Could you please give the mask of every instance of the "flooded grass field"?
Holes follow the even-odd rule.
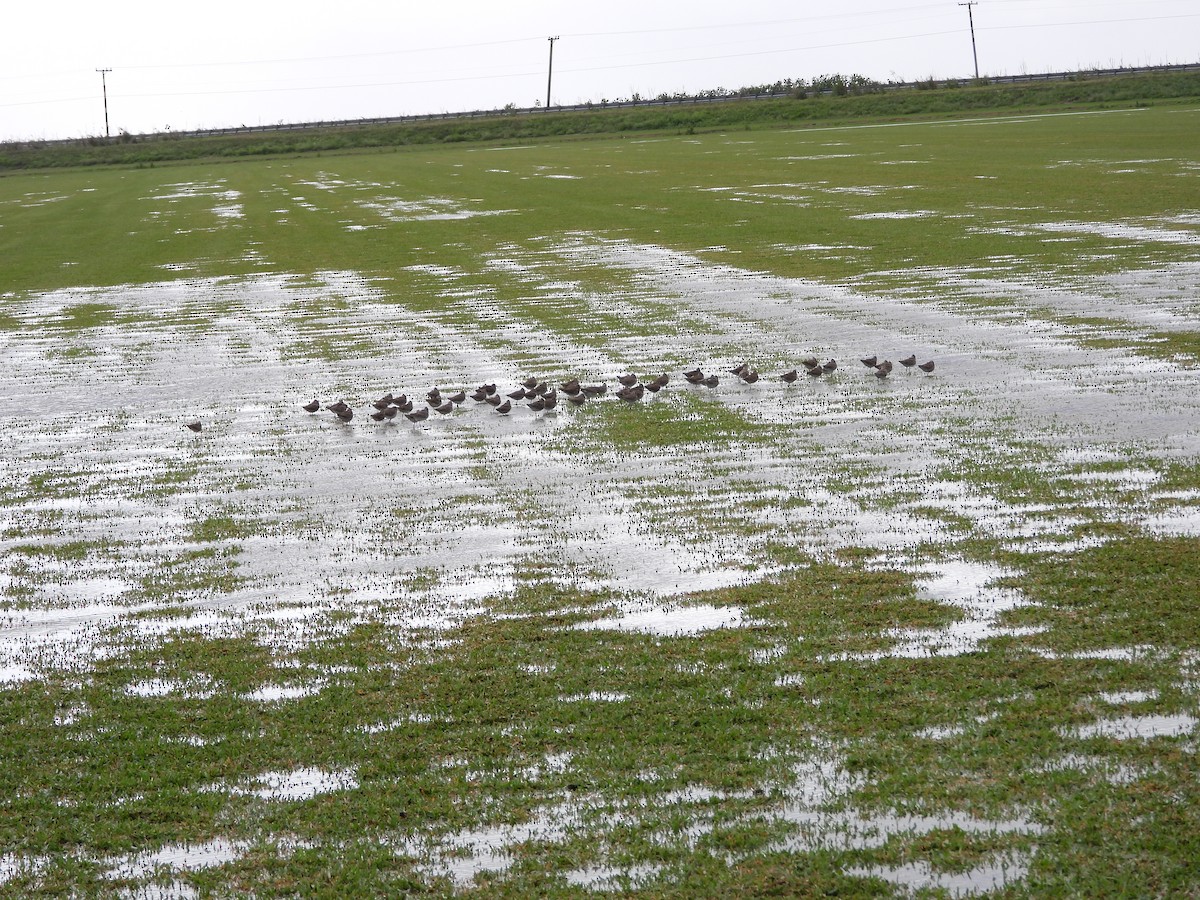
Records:
[[[1194,145],[1200,109],[1155,108],[953,122],[425,150],[0,177],[0,383],[7,398],[0,433],[0,892],[156,897],[387,894],[583,895],[1182,895],[1199,892],[1200,796],[1195,777],[1200,687],[1200,153]],[[515,398],[504,408],[469,395],[485,383],[512,395],[527,378],[554,388],[555,404]],[[428,418],[370,418],[383,395],[407,395]],[[620,399],[625,374],[662,389]],[[606,389],[570,403],[569,379]]]

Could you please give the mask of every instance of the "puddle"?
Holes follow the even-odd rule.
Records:
[[[257,690],[244,695],[244,699],[251,701],[268,703],[300,699],[318,694],[324,687],[323,681],[309,685],[288,686],[278,685],[267,685]]]
[[[585,888],[592,891],[613,892],[623,892],[632,891],[652,880],[662,872],[662,867],[649,864],[622,867],[610,866],[592,866],[565,872],[564,877],[568,884]]]
[[[690,636],[717,629],[746,627],[750,622],[743,617],[743,611],[736,607],[699,606],[653,607],[623,611],[622,615],[578,624],[572,627],[578,630],[606,630],[629,631],[666,636]]]
[[[437,838],[414,838],[396,843],[397,854],[416,856],[418,869],[436,877],[449,877],[457,888],[466,888],[473,884],[477,875],[486,872],[503,872],[511,866],[513,858],[510,848],[530,842],[554,843],[561,840],[581,823],[580,812],[565,804],[558,806],[547,806],[533,810],[528,822],[516,825],[465,830]]]
[[[22,857],[15,854],[2,854],[0,858],[0,886],[19,877],[33,878],[44,869],[49,861],[46,857],[36,858]]]
[[[1040,633],[1041,628],[1015,628],[998,625],[1000,619],[1005,613],[1030,603],[1019,591],[991,587],[994,581],[1006,574],[1005,570],[989,565],[960,561],[940,565],[925,577],[916,579],[917,596],[961,609],[961,618],[945,627],[929,629],[896,629],[885,633],[896,641],[891,648],[879,652],[837,654],[830,659],[868,661],[889,658],[916,658],[957,656],[982,650],[987,641],[1004,636],[1020,636]]]
[[[1067,754],[1048,761],[1040,769],[1047,772],[1062,771],[1076,771],[1095,779],[1116,785],[1128,785],[1148,776],[1151,772],[1147,769],[1122,763],[1117,759],[1112,759],[1101,756],[1089,756],[1078,754]]]
[[[1113,705],[1118,705],[1147,702],[1158,698],[1158,690],[1145,691],[1102,692],[1097,696],[1102,702]]]
[[[1021,318],[992,321],[949,301],[893,299],[886,304],[845,287],[768,276],[659,248],[577,234],[534,251],[506,246],[484,262],[561,302],[586,298],[563,266],[628,271],[634,296],[680,298],[699,328],[681,328],[668,310],[655,343],[583,345],[513,319],[494,295],[453,296],[466,271],[434,262],[411,269],[443,282],[449,318],[406,312],[411,333],[395,336],[386,354],[333,366],[306,348],[307,329],[371,328],[395,314],[384,294],[352,272],[325,272],[310,280],[277,275],[54,291],[14,302],[14,315],[33,324],[81,302],[109,304],[148,321],[205,320],[209,330],[180,338],[172,328],[147,325],[155,340],[114,328],[81,332],[70,340],[99,354],[64,363],[33,330],[0,334],[10,364],[0,379],[25,405],[3,437],[4,456],[33,476],[54,476],[69,458],[87,467],[87,492],[8,505],[7,515],[62,514],[73,539],[120,539],[142,548],[115,571],[90,560],[57,573],[39,601],[59,608],[48,616],[22,610],[0,619],[0,660],[11,679],[32,674],[20,637],[75,650],[147,606],[118,604],[156,562],[204,545],[182,539],[196,518],[226,502],[275,535],[237,542],[243,586],[218,597],[180,597],[180,615],[136,623],[146,639],[177,626],[217,634],[258,627],[281,648],[313,638],[333,612],[400,604],[421,627],[450,627],[512,589],[511,564],[541,551],[537,530],[562,533],[553,560],[562,581],[660,597],[745,583],[765,571],[748,567],[756,541],[776,538],[802,545],[818,556],[849,546],[874,548],[903,565],[924,544],[953,536],[943,525],[889,501],[894,491],[921,490],[924,507],[969,520],[973,528],[1029,550],[1080,545],[1072,532],[1087,520],[1046,506],[1006,504],[972,484],[935,477],[948,458],[972,459],[979,450],[963,440],[1011,419],[1016,439],[1059,443],[1089,515],[1101,521],[1128,519],[1127,491],[1144,496],[1147,528],[1190,535],[1200,529],[1194,501],[1156,496],[1157,469],[1134,465],[1111,471],[1130,441],[1175,455],[1200,449],[1200,404],[1180,385],[1187,372],[1130,364],[1127,353],[1081,352],[1068,336]],[[348,396],[362,407],[381,391],[521,380],[529,364],[505,357],[512,346],[537,359],[550,377],[677,369],[672,360],[693,360],[715,372],[749,356],[790,368],[802,348],[844,360],[834,378],[786,387],[775,378],[744,386],[732,378],[694,398],[778,431],[779,440],[745,446],[721,436],[696,453],[630,460],[584,449],[588,464],[552,445],[587,428],[587,407],[548,418],[484,415],[469,404],[444,421],[389,428],[299,413],[299,398]],[[938,574],[925,572],[924,594],[964,610],[960,624],[934,632],[896,632],[892,654],[916,657],[968,652],[997,635],[996,616],[1021,600],[970,581],[943,598]],[[600,626],[669,636],[743,625],[740,612],[642,608],[635,603]],[[914,349],[939,360],[934,376],[893,377],[883,386],[853,360],[869,352],[901,355]],[[699,535],[674,510],[728,510],[732,528]],[[867,460],[878,471],[847,491],[828,488],[845,460]],[[142,488],[182,467],[196,467],[187,489],[147,495]],[[1194,270],[1177,266],[1136,287],[1140,297],[1192,278]],[[454,212],[454,205],[417,200],[393,207],[395,215]],[[596,314],[622,315],[629,297],[586,295]],[[179,400],[206,419],[205,433],[191,437],[180,427]],[[399,507],[424,518],[422,540],[414,539],[388,511]],[[644,410],[679,408],[689,388],[673,384]],[[63,388],[89,382],[107,401],[98,409]],[[308,570],[314,555],[326,562],[327,593],[314,592]],[[946,413],[966,403],[977,415],[967,435]],[[213,196],[224,186],[172,186],[164,195]],[[1000,286],[1020,304],[1042,304],[1050,291],[1023,296],[1012,283]],[[639,496],[646,486],[674,486],[663,499]],[[380,197],[379,185],[358,185],[367,204]],[[526,506],[534,521],[516,522],[512,502]],[[248,486],[232,499],[224,487],[235,481]],[[410,574],[427,570],[437,577],[412,583]],[[347,307],[320,314],[330,297]],[[496,481],[506,467],[524,477]],[[763,535],[740,547],[746,530]],[[322,178],[323,189],[349,189]],[[1121,301],[1134,314],[1146,304]],[[96,425],[77,425],[85,410]]]
[[[251,796],[271,801],[282,802],[298,802],[308,800],[323,794],[356,789],[358,785],[357,772],[352,768],[329,772],[312,766],[287,772],[270,772],[262,774],[247,785],[240,785],[227,788],[216,786],[209,790],[227,790],[229,794]]]
[[[1051,232],[1064,232],[1088,234],[1123,241],[1142,243],[1164,242],[1178,244],[1200,245],[1200,232],[1184,229],[1171,229],[1130,223],[1114,222],[1050,222],[1037,224],[1032,227]]]
[[[559,702],[569,703],[585,701],[592,702],[623,702],[629,699],[629,695],[622,692],[613,692],[594,691],[587,693],[559,697]]]
[[[858,877],[882,879],[909,891],[937,891],[939,896],[960,897],[972,897],[996,891],[1023,879],[1028,871],[1028,862],[1017,854],[1000,854],[985,864],[960,872],[938,872],[927,862],[921,861],[893,866],[853,866],[846,869],[845,874]]]
[[[155,851],[136,854],[119,862],[111,863],[105,875],[111,879],[141,880],[157,875],[164,869],[176,872],[198,871],[225,865],[238,859],[249,849],[249,845],[242,842],[235,842],[222,838],[217,838],[202,844],[185,844],[169,845]]]
[[[1190,714],[1182,713],[1171,715],[1156,715],[1128,716],[1112,719],[1102,719],[1093,723],[1063,730],[1064,736],[1072,736],[1079,739],[1106,738],[1117,740],[1147,740],[1159,737],[1178,737],[1190,734],[1196,729],[1197,719]]]
[[[127,686],[125,690],[126,695],[148,698],[175,696],[197,699],[208,699],[215,696],[217,689],[215,685],[205,684],[201,682],[193,683],[162,679],[154,679],[134,683]]]

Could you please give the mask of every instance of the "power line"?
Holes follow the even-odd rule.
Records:
[[[345,90],[384,87],[395,87],[531,77],[539,74],[533,70],[502,74],[489,73],[481,75],[334,84],[153,93],[122,93],[122,97],[134,99],[256,94],[328,90]],[[561,70],[567,74],[612,71],[701,62],[708,62],[791,53],[798,53],[959,34],[956,30],[940,31],[764,50],[742,53],[661,59],[617,65],[582,66]],[[1088,25],[1200,18],[1200,12],[1176,15],[1013,25],[991,25],[982,29],[989,32],[1032,28],[1073,27]],[[0,103],[0,109],[43,104],[77,102],[90,99],[86,97],[71,97]]]

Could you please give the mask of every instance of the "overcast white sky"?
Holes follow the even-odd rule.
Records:
[[[0,140],[76,137],[105,134],[100,67],[113,70],[106,74],[111,134],[355,118],[545,104],[551,35],[555,35],[551,100],[554,105],[759,84],[835,73],[860,74],[882,81],[972,76],[974,70],[967,7],[954,0],[840,0],[831,4],[762,0],[742,6],[729,0],[562,2],[558,0],[494,0],[285,2],[227,0],[181,3],[159,0],[49,0],[8,4],[0,21]],[[972,7],[980,72],[983,76],[1200,61],[1200,4],[1195,0],[980,0]]]

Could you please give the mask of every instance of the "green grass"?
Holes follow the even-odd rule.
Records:
[[[1196,243],[1111,238],[1087,229],[1068,244],[1037,226],[1068,222],[1193,229],[1196,111],[1185,106],[1021,120],[541,141],[514,152],[465,146],[0,177],[0,329],[16,363],[30,347],[47,347],[49,385],[16,412],[4,446],[18,454],[3,497],[2,611],[136,606],[118,625],[81,625],[83,653],[27,654],[28,676],[0,682],[0,895],[108,895],[178,878],[206,896],[446,895],[457,889],[436,865],[475,829],[516,829],[561,817],[509,845],[504,870],[479,874],[478,896],[585,896],[563,873],[608,866],[646,877],[616,886],[654,896],[891,895],[894,882],[869,873],[920,865],[962,874],[1009,855],[1025,874],[999,890],[1009,896],[1187,896],[1199,891],[1200,806],[1194,797],[1197,617],[1192,601],[1200,578],[1200,540],[1157,536],[1137,524],[1154,512],[1194,511],[1200,468],[1180,445],[1145,447],[1124,436],[1079,438],[1099,459],[1065,460],[1056,424],[1001,416],[959,368],[961,407],[938,410],[919,375],[865,383],[857,368],[787,394],[775,378],[763,411],[716,363],[769,343],[768,366],[817,349],[745,330],[670,279],[645,286],[645,266],[620,267],[641,245],[879,301],[954,302],[965,316],[991,323],[1011,309],[1085,350],[1196,364],[1195,332],[1143,330],[1113,316],[1016,301],[1005,291],[972,295],[947,273],[979,271],[998,280],[1087,293],[1102,276],[1196,264]],[[634,406],[609,399],[528,426],[535,437],[497,442],[466,410],[438,431],[327,428],[282,398],[237,405],[267,368],[318,373],[349,395],[403,369],[423,378],[441,329],[514,369],[552,379],[611,376],[606,359],[635,364],[641,375],[704,364],[722,372],[723,391],[684,386]],[[605,574],[643,562],[644,541],[713,553],[716,571],[751,581],[702,591],[642,595]],[[203,436],[178,428],[175,396],[104,408],[78,379],[115,346],[207,420]],[[738,612],[742,625],[679,637],[581,627],[637,602]],[[957,562],[1022,598],[994,616],[931,595],[919,573]],[[193,368],[163,373],[146,364],[160,343],[225,352],[232,371],[229,395],[187,387]],[[232,841],[230,858],[179,875],[105,873],[140,852]],[[906,544],[842,545],[825,539],[828,501],[861,510],[862,522],[906,516]],[[595,497],[615,497],[638,515],[626,541],[570,565],[591,525],[563,498],[610,513]],[[1005,511],[1026,525],[1062,522],[1057,546],[996,535],[946,501],[951,487]],[[352,774],[350,787],[288,801],[258,795],[264,774],[313,769]],[[1095,726],[1121,717],[1191,716],[1190,733],[1123,739]],[[499,576],[471,555],[475,533],[516,534]],[[398,206],[392,220],[375,203],[449,201],[480,216],[425,219]],[[860,822],[930,816],[932,826],[893,830],[878,841],[852,839]],[[936,640],[987,618],[988,636],[962,654],[938,653]],[[595,352],[595,372],[569,372],[554,353],[565,344]],[[433,625],[445,595],[461,590],[479,608]],[[565,459],[573,492],[547,490],[544,459]],[[758,454],[795,469],[796,482],[774,481],[754,468]],[[810,813],[824,838],[804,847],[796,818]],[[892,450],[930,441],[923,466]],[[178,304],[141,305],[183,284]]]
[[[749,793],[721,806],[703,847],[749,857],[727,870],[654,836],[695,823],[700,807],[636,814],[605,837],[626,859],[701,868],[671,890],[752,891],[765,877],[790,893],[852,885],[828,866],[926,859],[951,872],[1006,846],[1028,847],[1028,837],[970,835],[952,828],[867,851],[819,854],[808,863],[765,851],[782,832],[766,815],[776,801],[769,786],[786,781],[781,751],[802,752],[815,735],[845,749],[847,768],[867,784],[855,799],[862,806],[963,809],[998,817],[1014,809],[1057,809],[1026,884],[1030,893],[1184,892],[1193,887],[1196,807],[1178,802],[1191,757],[1172,739],[1112,744],[1100,738],[1065,741],[1058,732],[1089,721],[1090,698],[1102,691],[1161,688],[1148,710],[1171,711],[1187,699],[1171,686],[1176,655],[1196,650],[1200,635],[1185,603],[1168,599],[1200,563],[1200,542],[1136,540],[1048,562],[1018,582],[1038,604],[1039,643],[1066,650],[1151,641],[1163,652],[1140,662],[1043,659],[1010,640],[969,656],[933,661],[886,660],[850,669],[824,659],[833,652],[873,650],[890,627],[930,627],[947,621],[944,606],[915,599],[906,575],[817,565],[778,580],[694,596],[690,601],[740,606],[769,625],[677,640],[562,629],[588,614],[548,612],[505,621],[485,618],[464,625],[435,657],[417,655],[379,622],[363,622],[300,653],[292,673],[338,672],[318,694],[281,704],[247,703],[236,698],[266,683],[294,680],[256,640],[178,636],[157,644],[131,643],[126,652],[99,664],[85,685],[54,681],[3,691],[4,776],[22,788],[5,802],[4,846],[55,859],[39,884],[95,890],[104,884],[97,867],[72,860],[72,847],[103,854],[222,836],[260,848],[232,866],[199,874],[197,883],[274,893],[336,891],[354,883],[374,892],[421,881],[409,866],[374,842],[385,835],[426,830],[440,835],[484,823],[519,823],[549,797],[601,798],[615,809],[677,786]],[[354,766],[360,787],[302,803],[272,804],[199,792],[207,784],[251,779],[265,769]],[[526,844],[497,890],[565,893],[544,871],[592,859],[586,832],[574,841]],[[1076,771],[1038,768],[1072,746],[1154,774],[1126,787],[1095,783]],[[174,679],[212,698],[129,696],[124,687],[144,679]],[[1095,627],[1096,618],[1129,611],[1129,596],[1155,625],[1149,632]],[[570,753],[567,770],[530,781],[514,772],[549,754]],[[562,698],[599,690],[629,694],[626,703],[566,702]],[[964,723],[963,733],[938,742],[915,736],[929,725]],[[292,855],[260,834],[317,842],[314,849]],[[783,641],[789,649],[767,662],[750,662],[751,653]],[[555,602],[581,610],[604,598],[557,595]],[[544,605],[536,596],[515,597],[511,607],[528,611]],[[66,727],[53,722],[69,708],[85,711]],[[401,724],[372,736],[360,729],[389,721]],[[776,687],[783,675],[799,678],[798,687]],[[1098,583],[1129,586],[1097,596]],[[1094,624],[1080,643],[1081,615]],[[69,809],[45,800],[71,797]],[[405,724],[411,712],[432,718]],[[637,776],[658,773],[652,787]]]

